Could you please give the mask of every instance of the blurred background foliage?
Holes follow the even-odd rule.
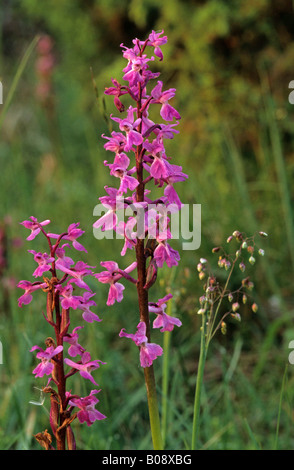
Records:
[[[0,5],[0,77],[4,92],[4,104],[12,85],[16,84],[11,102],[0,125],[1,201],[1,297],[0,338],[3,344],[3,362],[1,366],[0,448],[33,448],[37,446],[30,436],[47,426],[46,408],[39,409],[27,403],[38,395],[31,373],[33,359],[28,351],[33,344],[41,344],[49,333],[42,317],[42,296],[20,311],[17,306],[18,289],[13,288],[19,279],[31,279],[33,263],[27,249],[46,249],[41,239],[33,246],[24,240],[27,235],[18,223],[32,215],[41,220],[52,219],[52,231],[63,231],[70,223],[79,221],[86,232],[82,242],[89,250],[84,260],[99,267],[100,260],[114,259],[122,264],[132,260],[132,252],[120,261],[120,241],[95,240],[92,232],[93,210],[106,185],[114,183],[103,164],[105,156],[101,134],[110,132],[109,114],[116,111],[110,98],[103,97],[104,88],[111,85],[111,77],[121,80],[124,63],[119,44],[130,46],[134,36],[144,40],[152,30],[164,30],[169,40],[163,49],[165,62],[154,64],[166,87],[174,87],[178,90],[173,104],[181,113],[180,134],[167,143],[167,154],[189,174],[189,180],[177,186],[182,200],[186,204],[202,204],[201,247],[196,252],[181,251],[182,262],[172,273],[162,269],[158,284],[152,291],[155,300],[171,288],[175,296],[173,307],[184,326],[172,335],[169,430],[166,448],[179,449],[189,444],[195,376],[199,347],[198,299],[203,288],[197,276],[196,265],[201,256],[213,261],[211,248],[220,244],[236,229],[251,234],[261,229],[270,235],[262,244],[267,257],[259,259],[253,273],[255,288],[253,295],[260,308],[256,315],[244,306],[241,325],[231,324],[225,337],[217,337],[208,361],[201,440],[204,448],[226,449],[274,448],[278,411],[280,416],[278,448],[293,448],[293,369],[288,368],[280,409],[279,402],[284,370],[288,360],[288,343],[294,338],[293,305],[294,232],[293,227],[293,106],[288,102],[289,84],[293,78],[294,37],[293,2],[289,0],[172,0],[159,2],[154,0],[46,0],[7,0]],[[110,419],[93,425],[94,430],[79,429],[79,442],[83,448],[137,449],[150,448],[144,384],[136,353],[117,337],[121,327],[133,329],[138,319],[134,307],[135,293],[128,289],[123,303],[110,309],[105,306],[107,292],[101,286],[95,286],[102,324],[87,326],[89,350],[107,364],[99,374],[101,409]],[[34,46],[21,75],[14,83],[23,58],[35,37],[44,35],[51,37],[53,62],[48,96],[39,94],[38,48]],[[234,282],[237,287],[242,276],[238,273]],[[156,374],[162,375],[159,360]]]

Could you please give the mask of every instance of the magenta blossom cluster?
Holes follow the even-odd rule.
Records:
[[[94,408],[98,401],[95,396],[98,392],[97,388],[98,384],[92,374],[103,362],[97,359],[92,360],[90,353],[84,347],[79,344],[79,333],[85,326],[77,326],[71,330],[71,317],[74,311],[75,319],[83,319],[86,323],[101,322],[98,316],[92,309],[97,306],[93,298],[95,294],[90,288],[88,280],[94,277],[93,267],[82,261],[75,262],[72,258],[67,255],[67,250],[72,248],[78,252],[87,251],[78,240],[84,232],[79,228],[79,223],[71,224],[65,233],[58,234],[46,232],[45,227],[50,223],[49,219],[39,223],[35,216],[20,223],[31,232],[27,240],[33,240],[40,232],[45,236],[49,248],[48,253],[28,250],[32,254],[37,266],[33,273],[34,282],[23,280],[18,283],[18,287],[25,291],[18,299],[18,306],[27,305],[31,302],[36,291],[44,291],[47,296],[45,319],[53,329],[54,334],[45,340],[46,349],[36,345],[31,348],[31,352],[36,352],[36,357],[39,361],[32,374],[39,378],[47,377],[47,385],[42,390],[52,395],[51,403],[50,418],[51,429],[56,440],[58,449],[64,449],[66,441],[68,449],[75,448],[75,441],[70,424],[76,416],[81,423],[86,422],[88,426],[97,420],[105,419],[104,415]],[[88,396],[80,397],[66,390],[68,378],[77,373],[95,386]],[[47,442],[48,432],[42,442]],[[65,357],[66,349],[69,357]]]
[[[105,187],[106,195],[98,198],[106,211],[93,225],[95,229],[115,231],[124,238],[124,245],[120,255],[124,256],[128,250],[134,250],[136,254],[136,261],[122,271],[116,261],[108,261],[100,263],[107,270],[95,275],[100,282],[109,284],[107,305],[122,301],[125,287],[120,281],[124,278],[137,286],[140,321],[135,334],[120,332],[120,336],[131,338],[140,349],[140,362],[142,367],[150,367],[156,357],[162,354],[162,347],[150,342],[150,326],[149,313],[156,313],[156,318],[153,323],[153,328],[158,328],[162,331],[172,331],[175,325],[180,326],[182,321],[165,314],[166,302],[172,298],[170,294],[155,302],[148,302],[148,291],[156,281],[158,270],[166,264],[168,267],[177,266],[181,255],[169,244],[172,237],[169,225],[168,211],[181,210],[182,203],[175,187],[176,183],[186,180],[188,176],[182,171],[182,167],[171,163],[171,157],[166,154],[165,139],[172,139],[179,132],[176,128],[181,118],[180,114],[170,103],[177,91],[173,88],[165,89],[163,82],[159,79],[160,73],[151,71],[149,67],[156,59],[163,60],[162,46],[168,41],[162,32],[153,31],[145,41],[134,39],[132,48],[121,45],[123,56],[127,62],[123,70],[124,85],[112,77],[112,87],[106,88],[105,93],[114,97],[114,103],[117,109],[123,116],[110,116],[117,126],[110,136],[101,135],[106,141],[104,149],[113,154],[113,160],[103,162],[110,169],[110,173],[118,182],[117,187]],[[118,209],[131,210],[133,215],[122,221],[118,217]],[[152,197],[152,185],[154,189],[163,188],[162,197]],[[127,97],[131,104],[126,107],[123,102]],[[129,274],[137,268],[137,276],[133,277]],[[153,112],[151,119],[151,107]]]

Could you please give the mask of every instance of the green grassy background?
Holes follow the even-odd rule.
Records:
[[[261,229],[270,235],[262,244],[267,256],[259,260],[253,272],[255,287],[253,295],[260,308],[256,315],[244,306],[241,325],[229,324],[227,336],[215,338],[207,362],[200,438],[203,449],[293,449],[293,366],[288,363],[289,341],[294,339],[293,310],[293,275],[294,253],[293,224],[293,124],[294,110],[288,99],[290,82],[293,78],[293,6],[291,1],[231,1],[230,8],[225,0],[156,2],[152,0],[122,1],[46,1],[47,9],[37,0],[13,1],[0,5],[0,77],[4,91],[4,103],[0,108],[0,165],[0,218],[6,232],[5,265],[1,272],[0,340],[3,346],[3,363],[0,367],[0,449],[24,449],[39,448],[31,436],[48,426],[48,401],[41,407],[30,405],[29,400],[38,400],[42,380],[35,380],[31,373],[35,363],[29,349],[51,334],[43,318],[44,298],[39,294],[28,307],[18,308],[17,299],[21,292],[13,286],[21,279],[32,279],[33,260],[27,249],[46,249],[41,238],[32,243],[26,242],[27,231],[18,223],[34,214],[39,220],[51,219],[52,232],[63,231],[71,222],[79,222],[86,232],[81,242],[89,249],[83,260],[98,267],[101,260],[114,259],[124,265],[133,260],[132,253],[120,260],[121,241],[95,240],[92,232],[93,210],[105,185],[114,183],[103,164],[105,156],[101,134],[109,132],[106,116],[114,111],[111,98],[105,100],[102,90],[111,84],[111,76],[121,80],[123,62],[119,44],[131,45],[133,37],[145,38],[152,29],[165,31],[170,41],[164,48],[164,62],[156,65],[166,86],[178,88],[174,104],[181,114],[180,134],[167,144],[167,154],[189,174],[189,180],[178,187],[182,201],[188,204],[199,203],[202,208],[202,246],[195,252],[182,251],[180,266],[175,270],[162,269],[151,298],[162,297],[169,288],[175,294],[173,309],[184,325],[172,334],[171,341],[166,448],[183,449],[190,446],[195,379],[199,350],[198,299],[203,290],[195,269],[200,256],[214,261],[211,248],[224,242],[235,229],[250,235]],[[93,284],[102,323],[84,327],[82,341],[94,356],[108,363],[98,371],[100,410],[109,417],[106,421],[96,423],[89,429],[74,422],[79,447],[87,449],[151,449],[144,381],[135,348],[117,337],[121,327],[132,331],[138,320],[133,287],[126,289],[124,302],[107,309],[105,286]],[[36,97],[37,78],[35,68],[37,53],[31,42],[44,32],[53,38],[56,61],[53,78],[53,107],[43,106]],[[155,362],[159,397],[161,401],[162,359]],[[73,383],[82,394],[90,390],[75,377]],[[162,342],[162,334],[154,333],[154,341]],[[93,87],[91,68],[99,95]]]

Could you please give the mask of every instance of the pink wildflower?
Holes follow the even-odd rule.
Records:
[[[119,268],[117,263],[113,261],[107,261],[99,263],[108,270],[94,275],[98,280],[98,281],[102,283],[106,283],[110,284],[108,297],[107,302],[108,306],[112,305],[116,302],[121,302],[123,298],[123,291],[125,288],[124,286],[116,281],[123,276],[118,275]]]
[[[37,358],[42,360],[34,370],[33,371],[33,375],[34,373],[36,377],[42,377],[45,375],[49,375],[53,372],[54,364],[50,360],[63,350],[63,346],[57,346],[55,349],[53,346],[49,346],[46,350],[44,350],[38,346],[33,346],[30,351],[31,352],[38,349],[39,351],[36,355]]]
[[[169,300],[173,297],[170,293],[163,298],[159,300],[155,303],[149,302],[149,312],[157,313],[157,317],[153,323],[153,328],[161,328],[160,332],[168,331],[172,331],[175,325],[179,327],[182,325],[181,321],[177,318],[170,316],[165,313],[166,303]]]
[[[18,306],[22,308],[22,304],[27,305],[31,302],[33,297],[32,297],[31,293],[39,289],[43,289],[47,287],[47,285],[48,284],[39,282],[31,283],[30,281],[22,280],[16,286],[25,290],[25,292],[18,300]]]
[[[64,341],[70,344],[70,346],[68,349],[68,354],[72,357],[76,357],[77,355],[81,355],[85,352],[85,348],[82,347],[78,342],[79,336],[77,332],[78,330],[84,328],[81,326],[77,326],[77,327],[73,329],[72,333],[70,335],[69,333],[64,336]]]
[[[175,96],[176,89],[172,88],[163,92],[162,91],[163,82],[158,80],[157,84],[152,91],[151,94],[154,100],[153,101],[154,103],[158,103],[162,105],[161,107],[160,114],[163,119],[167,121],[172,121],[174,118],[178,120],[181,119],[180,114],[167,102]]]
[[[105,365],[105,363],[99,360],[95,360],[91,361],[91,357],[89,353],[88,352],[84,352],[82,356],[82,360],[81,363],[76,363],[70,359],[66,358],[64,360],[65,363],[71,367],[78,370],[81,376],[86,379],[90,380],[93,384],[98,385],[95,381],[91,374],[92,371],[95,370],[100,367],[100,363]]]
[[[149,343],[146,334],[146,325],[144,322],[140,322],[137,326],[137,332],[134,334],[126,333],[124,328],[120,331],[119,336],[122,337],[126,337],[132,339],[136,345],[140,347],[140,363],[142,367],[150,367],[155,359],[163,354],[163,349],[158,345],[154,343]]]
[[[28,221],[26,220],[20,223],[22,225],[26,228],[30,229],[31,230],[31,234],[27,237],[27,240],[32,240],[40,233],[41,229],[40,225],[41,226],[44,226],[50,223],[50,220],[46,220],[42,222],[39,223],[35,217],[31,216],[30,219],[32,220]]]
[[[39,265],[36,269],[33,274],[34,277],[38,277],[42,276],[44,272],[48,271],[51,269],[51,265],[48,263],[52,263],[56,260],[52,257],[50,257],[47,253],[43,253],[43,254],[34,250],[27,250],[34,255],[34,259],[38,264]]]
[[[101,391],[99,390],[92,390],[89,396],[85,397],[74,397],[69,400],[69,405],[76,407],[81,410],[77,412],[77,416],[80,422],[81,423],[86,422],[88,426],[92,425],[96,420],[101,420],[107,417],[94,408],[99,401],[94,395]]]

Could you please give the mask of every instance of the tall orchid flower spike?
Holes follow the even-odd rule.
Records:
[[[120,112],[119,116],[110,115],[117,127],[109,136],[101,135],[107,141],[104,145],[105,151],[113,153],[113,159],[104,160],[104,165],[110,169],[110,175],[119,180],[118,187],[106,188],[107,195],[98,199],[108,211],[93,224],[94,229],[114,231],[123,237],[124,244],[120,255],[127,257],[131,251],[135,254],[137,277],[131,277],[129,268],[119,269],[117,260],[101,263],[107,270],[95,275],[99,282],[109,284],[107,305],[112,305],[116,302],[122,302],[126,287],[120,282],[122,278],[136,286],[138,302],[135,312],[139,311],[139,321],[137,333],[133,335],[121,330],[120,337],[130,337],[140,349],[140,363],[143,368],[147,390],[151,429],[154,448],[162,449],[153,362],[156,358],[162,355],[162,348],[151,341],[152,326],[163,331],[171,331],[175,325],[181,326],[180,320],[169,316],[164,312],[165,304],[160,301],[149,304],[149,291],[156,282],[158,270],[166,264],[169,268],[178,265],[180,258],[178,251],[171,246],[170,220],[166,214],[181,210],[182,204],[176,188],[178,182],[185,181],[188,176],[182,172],[182,167],[171,163],[171,157],[166,155],[165,144],[166,139],[173,139],[179,132],[176,128],[181,118],[180,114],[171,104],[176,94],[176,88],[166,88],[160,78],[160,72],[150,70],[156,60],[163,61],[162,46],[168,41],[163,31],[152,31],[145,40],[134,39],[131,47],[121,44],[123,58],[128,62],[122,71],[122,81],[112,78],[112,85],[104,92],[113,97],[115,106]],[[118,216],[118,195],[120,208],[124,209],[127,220],[120,220]],[[151,326],[149,315],[156,308],[157,317]],[[128,98],[128,106],[124,105],[124,99]],[[158,191],[162,188],[162,196],[158,196]],[[152,119],[155,115],[159,116],[158,121]],[[154,186],[157,194],[153,195]],[[155,217],[153,212],[160,212]],[[165,210],[159,209],[160,204]]]

